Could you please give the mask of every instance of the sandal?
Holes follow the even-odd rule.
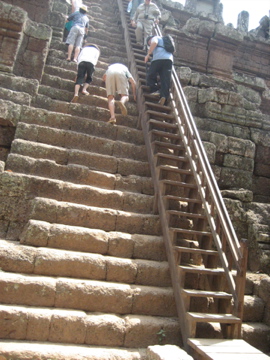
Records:
[[[114,125],[116,124],[116,119],[114,118],[110,118],[108,121],[108,123],[110,123]]]
[[[82,94],[87,96],[88,94],[89,96],[89,92],[85,91],[82,91]]]

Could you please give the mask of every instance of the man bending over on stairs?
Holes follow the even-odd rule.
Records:
[[[150,46],[147,54],[145,57],[145,63],[147,63],[151,54],[153,54],[152,61],[147,73],[147,84],[150,88],[150,93],[156,94],[160,97],[159,102],[162,106],[165,104],[169,96],[169,92],[171,79],[173,60],[173,54],[165,50],[164,45],[163,39],[159,36],[149,36],[147,39],[147,44]],[[160,81],[160,89],[158,92],[157,75],[159,75]]]
[[[66,40],[66,44],[68,45],[68,50],[67,61],[71,61],[71,57],[73,49],[75,46],[74,57],[73,61],[77,63],[78,56],[81,49],[84,37],[86,37],[88,30],[89,24],[89,20],[86,14],[87,12],[87,6],[83,5],[81,5],[79,11],[77,11],[71,14],[67,19],[68,22],[72,20],[73,24]]]
[[[115,96],[117,92],[121,98],[118,104],[121,110],[122,115],[127,115],[127,110],[125,104],[129,99],[129,83],[131,83],[134,100],[136,101],[136,84],[134,79],[128,69],[124,64],[116,63],[109,66],[106,72],[103,76],[103,81],[105,81],[108,100],[108,107],[110,112],[110,116],[109,123],[116,124],[115,111]]]
[[[155,23],[158,24],[161,13],[157,5],[151,2],[151,0],[144,0],[144,3],[140,4],[137,8],[135,13],[131,20],[131,26],[136,27],[135,34],[136,38],[136,42],[146,48],[146,38],[152,34],[152,30]]]
[[[82,95],[89,95],[87,89],[89,85],[92,81],[92,75],[95,70],[95,65],[97,64],[100,54],[100,50],[98,46],[90,43],[86,43],[83,48],[79,55],[78,60],[78,68],[76,81],[75,86],[74,96],[71,102],[76,103],[78,102],[80,86],[83,86],[82,91]],[[84,83],[84,81],[86,74],[86,79]]]

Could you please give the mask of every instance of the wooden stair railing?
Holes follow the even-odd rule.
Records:
[[[130,69],[138,84],[137,103],[139,110],[139,125],[143,131],[155,192],[155,211],[159,211],[160,219],[172,281],[184,348],[188,351],[188,339],[200,336],[198,323],[219,323],[224,338],[240,338],[243,308],[247,255],[247,250],[244,242],[240,244],[235,233],[198,132],[176,72],[173,68],[169,106],[161,106],[154,95],[150,94],[145,79],[144,51],[136,44],[134,30],[130,27],[126,11],[127,1],[117,0],[121,18]],[[157,25],[154,30],[156,35],[162,35]]]

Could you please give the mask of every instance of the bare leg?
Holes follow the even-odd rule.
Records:
[[[75,85],[75,90],[74,95],[76,96],[80,95],[79,94],[80,85],[78,84]]]
[[[82,92],[83,94],[88,95],[87,89],[89,86],[88,82],[87,84],[86,82],[83,87]]]
[[[122,115],[126,116],[127,114],[127,110],[125,104],[129,99],[128,95],[122,95],[121,93],[121,98],[119,102],[118,103],[121,110]]]
[[[120,101],[124,104],[129,100],[129,96],[127,95],[121,95],[121,100]]]
[[[78,62],[77,61],[80,51],[80,47],[76,47],[74,53],[74,61]]]
[[[79,98],[79,93],[80,85],[78,84],[75,85],[74,95],[71,101],[73,103],[77,103]]]
[[[115,119],[115,100],[113,95],[109,95],[108,98],[108,106],[110,113],[111,119]]]
[[[68,51],[67,60],[69,60],[70,62],[72,53],[74,46],[71,44],[69,44],[68,49]]]

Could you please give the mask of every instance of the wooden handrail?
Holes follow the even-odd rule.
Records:
[[[176,123],[182,140],[201,199],[213,238],[216,247],[224,270],[231,293],[234,299],[234,315],[241,316],[243,309],[243,280],[245,273],[243,275],[243,262],[245,262],[245,258],[231,222],[208,159],[203,145],[176,72],[173,66],[172,75],[172,80],[170,98],[171,96],[171,107],[174,114]],[[137,104],[139,112],[139,124],[142,128],[154,186],[156,203],[158,207],[163,234],[175,297],[177,310],[181,329],[183,344],[186,350],[188,349],[187,341],[189,333],[189,325],[185,315],[186,311],[185,304],[181,294],[180,279],[172,242],[172,237],[169,226],[154,159],[154,155],[149,136],[148,119],[147,109],[144,100],[144,94],[141,86],[137,87]],[[122,24],[130,71],[139,85],[140,81],[135,61],[134,53],[131,43],[129,33],[129,26],[127,23],[126,14],[122,0],[117,0],[119,10]],[[156,35],[163,36],[157,24],[153,29]],[[231,270],[237,270],[235,279]],[[230,252],[229,261],[227,255],[228,251]],[[226,255],[224,249],[224,244],[226,248]]]
[[[240,272],[241,270],[241,263],[242,255],[241,247],[236,235],[223,200],[207,156],[185,96],[177,74],[173,66],[172,75],[172,84],[171,89],[173,94],[171,94],[172,100],[172,107],[176,117],[179,130],[186,149],[187,156],[190,158],[190,162],[193,173],[205,210],[214,240],[216,246],[219,253],[222,264],[224,268],[230,289],[234,297],[234,301],[238,304],[238,297],[236,289],[236,284],[230,271],[229,265],[222,249],[222,243],[221,239],[225,236],[226,242],[228,244],[234,264],[234,268]],[[156,35],[162,36],[160,28],[156,25],[154,29]],[[218,221],[220,225],[220,229],[218,231],[215,223]],[[181,108],[181,114],[178,112]],[[216,217],[214,220],[213,213]],[[196,157],[196,164],[194,160]],[[198,166],[199,163],[199,172]]]

